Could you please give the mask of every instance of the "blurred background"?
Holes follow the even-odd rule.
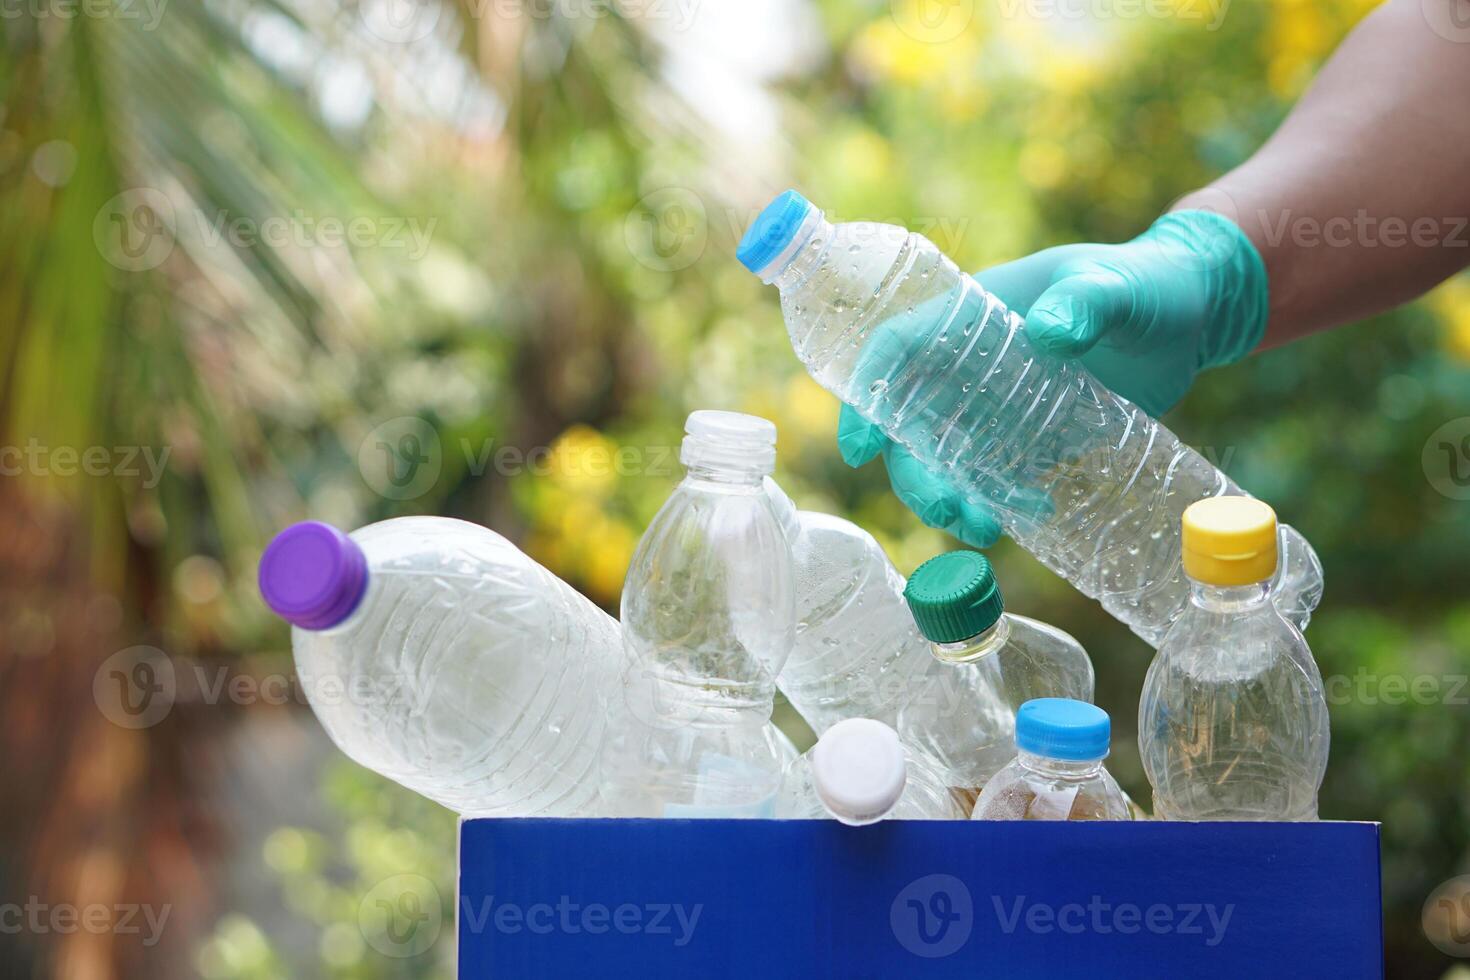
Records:
[[[684,415],[699,406],[753,411],[779,423],[779,479],[804,507],[842,513],[874,531],[904,572],[955,543],[919,525],[890,494],[880,464],[850,471],[835,453],[836,406],[792,357],[774,297],[732,259],[742,228],[773,193],[797,185],[839,220],[887,220],[924,233],[969,270],[1065,241],[1129,239],[1174,199],[1240,161],[1267,136],[1340,38],[1372,5],[1361,0],[464,0],[23,0],[0,15],[0,617],[0,896],[8,909],[0,974],[19,977],[394,978],[453,975],[455,817],[345,760],[324,737],[293,678],[287,629],[258,600],[255,565],[272,532],[308,515],[350,527],[401,514],[449,514],[490,525],[612,612],[640,532],[673,485]],[[1315,542],[1329,586],[1309,636],[1328,683],[1334,738],[1322,816],[1382,822],[1387,970],[1392,977],[1470,977],[1430,896],[1470,862],[1470,595],[1470,281],[1454,279],[1409,308],[1209,374],[1167,422]],[[1117,737],[1110,767],[1135,797],[1147,799],[1132,730],[1148,648],[1013,545],[994,549],[1009,608],[1062,625],[1090,648]],[[434,939],[408,957],[371,925],[374,889],[402,874],[430,885]],[[91,927],[50,913],[103,907]]]

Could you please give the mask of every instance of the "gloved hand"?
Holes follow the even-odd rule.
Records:
[[[1138,238],[1120,245],[1078,244],[1056,247],[977,273],[979,283],[1024,318],[1027,338],[1040,350],[1060,357],[1077,358],[1104,385],[1156,416],[1168,410],[1187,392],[1199,370],[1239,361],[1258,345],[1266,327],[1268,298],[1265,266],[1257,250],[1234,223],[1209,211],[1182,211],[1165,214]],[[838,442],[843,460],[855,468],[883,454],[895,494],[927,525],[948,531],[971,546],[988,547],[1000,536],[1000,526],[988,509],[964,498],[845,404],[839,421]]]

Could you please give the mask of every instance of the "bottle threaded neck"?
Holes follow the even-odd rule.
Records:
[[[686,435],[681,445],[680,460],[691,473],[709,479],[736,482],[759,482],[773,472],[776,455],[776,426],[768,420],[746,414],[723,411],[700,410],[691,414],[686,423]]]

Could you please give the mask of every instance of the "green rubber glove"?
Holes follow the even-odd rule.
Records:
[[[1056,247],[977,273],[978,282],[1024,318],[1026,335],[1039,350],[1061,357],[1077,358],[1100,382],[1157,417],[1185,395],[1199,371],[1239,361],[1258,345],[1266,327],[1268,291],[1264,263],[1253,245],[1232,221],[1208,211],[1183,211],[1165,214],[1137,239],[1119,245],[1079,244]],[[927,525],[946,530],[968,544],[987,548],[1000,536],[1000,526],[987,509],[962,497],[901,447],[890,443],[879,430],[844,404],[838,430],[838,445],[844,461],[855,468],[883,454],[895,494]],[[881,337],[895,356],[904,356],[902,341]]]

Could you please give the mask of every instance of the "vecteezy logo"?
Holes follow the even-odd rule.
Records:
[[[406,958],[420,955],[435,944],[442,926],[442,911],[440,894],[432,882],[418,874],[399,874],[380,882],[365,894],[359,904],[358,916],[361,933],[371,947],[387,957]]]
[[[634,258],[641,264],[657,271],[671,272],[687,268],[702,256],[708,242],[708,226],[707,213],[702,199],[688,188],[668,187],[646,194],[627,215],[624,226],[625,242]]]
[[[890,7],[894,21],[901,31],[912,39],[923,43],[940,44],[950,42],[961,36],[972,22],[975,12],[975,0],[891,0]]]
[[[1442,495],[1455,500],[1470,500],[1470,416],[1450,420],[1434,431],[1423,446],[1421,461],[1425,475],[1432,487]]]
[[[170,712],[176,698],[176,677],[172,661],[163,651],[151,646],[135,646],[120,651],[107,658],[94,675],[93,688],[94,701],[107,719],[120,727],[131,729],[148,728],[163,720]]]
[[[94,241],[104,259],[114,266],[125,271],[144,271],[158,267],[171,253],[175,238],[175,215],[172,202],[158,190],[144,187],[129,190],[114,196],[98,211],[93,224]]]
[[[948,956],[959,950],[968,941],[973,925],[973,904],[970,891],[963,881],[951,875],[941,873],[925,876],[909,884],[895,898],[890,909],[890,925],[895,937],[904,948],[915,955],[926,958],[938,958]]]
[[[429,36],[437,25],[443,9],[442,0],[365,0],[360,9],[364,26],[370,34],[386,42],[404,44],[415,42]]]
[[[1426,937],[1439,949],[1449,955],[1459,957],[1470,957],[1470,874],[1447,880],[1432,892],[1422,909],[1421,924]]]
[[[1422,13],[1430,29],[1441,37],[1455,43],[1470,43],[1470,4],[1462,0],[1421,0]]]
[[[426,420],[412,416],[401,416],[389,420],[375,427],[361,442],[358,453],[358,465],[364,480],[375,492],[388,499],[405,500],[417,498],[432,489],[439,477],[442,464],[442,448],[437,432]]]

